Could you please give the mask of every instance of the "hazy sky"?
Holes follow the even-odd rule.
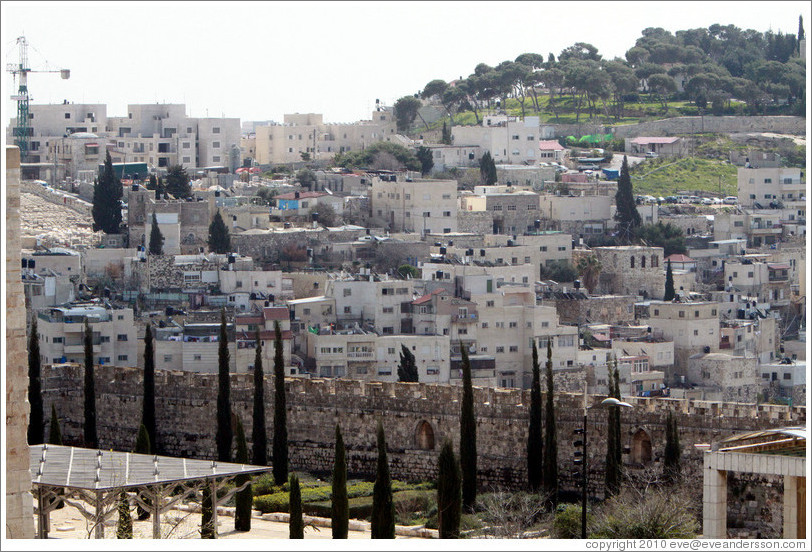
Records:
[[[281,120],[284,113],[322,112],[327,122],[347,122],[369,118],[377,98],[389,105],[401,96],[416,92],[434,78],[449,80],[470,74],[479,61],[494,65],[525,52],[558,55],[562,49],[578,41],[594,44],[604,57],[623,56],[646,27],[662,27],[670,31],[708,26],[717,23],[765,31],[797,32],[798,16],[803,14],[806,32],[812,28],[809,2],[303,2],[232,3],[216,2],[2,2],[2,52],[5,64],[18,62],[16,36],[27,36],[31,69],[69,67],[71,80],[61,80],[57,74],[30,74],[28,87],[35,103],[83,102],[108,104],[108,116],[124,116],[127,103],[185,103],[190,116],[226,116],[249,120]],[[4,126],[17,108],[9,97],[16,90],[10,74],[3,72]]]

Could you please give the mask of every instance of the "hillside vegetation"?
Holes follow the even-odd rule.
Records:
[[[690,157],[680,159],[662,158],[648,159],[629,169],[635,193],[657,196],[663,196],[673,195],[680,191],[703,192],[708,192],[718,196],[735,195],[737,190],[737,167],[724,161]]]

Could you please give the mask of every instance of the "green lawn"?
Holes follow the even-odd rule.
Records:
[[[737,190],[737,168],[723,161],[712,160],[692,157],[677,159],[664,158],[648,159],[631,168],[630,172],[635,193],[659,196],[673,195],[679,191],[708,192],[722,196],[735,195]]]

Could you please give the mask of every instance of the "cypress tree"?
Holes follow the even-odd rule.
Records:
[[[142,423],[139,427],[135,444],[134,453],[147,455],[152,453],[152,444],[146,426]],[[142,521],[148,519],[150,516],[150,512],[138,503],[136,507],[137,515],[137,520]],[[141,500],[148,504],[149,504],[149,500],[147,496],[140,495]]]
[[[146,429],[152,449],[157,453],[158,449],[157,442],[157,433],[155,413],[155,376],[154,353],[154,345],[151,325],[147,324],[145,332],[144,343],[144,366],[142,423]]]
[[[670,259],[667,263],[667,268],[666,272],[664,301],[672,301],[676,296],[672,269],[671,262]]]
[[[117,508],[119,517],[117,526],[116,537],[118,539],[133,539],[133,525],[127,493],[123,491],[119,495],[118,508]]]
[[[55,403],[52,403],[52,410],[50,426],[49,431],[49,436],[48,443],[55,445],[62,445],[63,441],[61,431],[57,414],[55,406]]]
[[[401,346],[400,361],[397,370],[399,382],[419,382],[419,377],[414,354],[409,349],[409,348],[402,344]]]
[[[207,481],[202,491],[201,510],[201,539],[215,539],[215,530],[213,514],[213,504],[210,490],[210,486]]]
[[[229,231],[223,220],[219,210],[218,209],[209,227],[208,246],[211,251],[219,254],[228,253],[231,249],[230,236]]]
[[[152,218],[150,235],[148,249],[150,255],[163,255],[163,250],[164,237],[162,234],[158,226],[157,217],[156,213],[152,212]]]
[[[376,477],[373,489],[373,499],[371,519],[371,539],[395,539],[395,524],[394,519],[395,515],[385,437],[382,423],[378,420],[377,433],[377,447],[378,453]]]
[[[235,500],[235,531],[250,531],[251,527],[251,519],[253,498],[252,487],[249,483],[246,488],[236,493]],[[244,429],[240,418],[237,416],[236,431],[237,450],[235,461],[240,464],[248,464],[248,452]],[[238,487],[250,481],[250,476],[244,475],[240,475],[235,478],[235,485]]]
[[[443,444],[438,461],[437,504],[439,533],[440,539],[459,538],[459,531],[461,516],[461,480],[460,471],[451,442],[447,440]]]
[[[28,349],[28,374],[29,378],[28,393],[28,398],[30,406],[30,414],[28,430],[28,444],[33,445],[42,444],[44,440],[45,423],[41,384],[41,364],[38,334],[38,327],[37,318],[34,317],[30,330]]]
[[[290,474],[289,481],[289,539],[304,539],[304,528],[302,508],[300,485],[298,477],[294,474]]]
[[[620,434],[620,416],[619,407],[609,407],[607,413],[608,426],[605,483],[605,494],[607,498],[615,495],[620,491],[622,452]],[[616,360],[609,365],[609,384],[610,392],[608,396],[620,399],[619,386],[619,373]]]
[[[626,155],[624,156],[618,181],[618,188],[616,194],[616,212],[614,217],[618,224],[618,235],[622,242],[627,243],[631,243],[635,233],[635,229],[641,225],[641,217],[637,210],[635,200],[633,194],[633,189]]]
[[[62,435],[56,410],[55,403],[52,403],[52,410],[50,423],[48,444],[57,445],[63,445]],[[60,500],[55,508],[59,509],[64,508],[64,502]]]
[[[262,360],[262,347],[259,330],[257,330],[256,337],[256,350],[254,368],[254,378],[253,417],[252,432],[253,464],[263,466],[267,465],[267,443],[265,410],[264,391],[264,374]]]
[[[274,430],[272,448],[273,446],[273,474],[276,485],[282,485],[288,478],[288,442],[286,408],[285,373],[281,329],[279,324],[276,320],[274,325],[275,333],[274,345],[275,349],[274,360],[275,393],[274,406]]]
[[[479,165],[481,180],[486,185],[494,185],[497,181],[497,177],[495,163],[490,153],[486,151],[481,158]]]
[[[85,319],[84,336],[84,436],[84,445],[88,448],[96,448],[98,444],[96,425],[96,410],[95,387],[92,333],[87,319]]]
[[[225,311],[224,308],[221,312],[221,321],[218,346],[218,388],[217,411],[217,430],[216,434],[217,456],[218,460],[224,462],[230,462],[233,437],[231,422],[230,383],[230,373],[229,369],[230,355],[228,348],[228,338]]]
[[[552,363],[552,336],[548,341],[547,349],[546,378],[545,436],[544,445],[544,456],[543,475],[544,487],[550,502],[553,506],[557,504],[558,496],[557,438],[556,433],[553,372]]]
[[[462,494],[463,508],[468,512],[472,512],[475,506],[477,485],[476,477],[477,469],[476,423],[473,402],[473,395],[470,364],[466,348],[461,344],[462,359],[463,387],[460,416],[460,462],[462,477]]]
[[[535,340],[533,340],[532,349],[532,384],[530,392],[530,401],[529,424],[527,451],[527,463],[529,489],[534,492],[540,488],[542,481],[543,448],[542,427],[542,414],[540,380],[540,369],[538,361],[538,352]]]
[[[108,150],[103,167],[94,185],[92,213],[94,224],[94,229],[103,231],[107,234],[114,234],[119,232],[122,223],[121,200],[123,196],[123,191],[121,183],[113,170],[111,157]]]
[[[443,123],[441,139],[441,143],[448,145],[450,145],[452,141],[451,136],[451,134],[447,126],[445,120]]]
[[[666,442],[664,454],[664,479],[669,483],[674,483],[679,479],[681,470],[680,461],[681,450],[680,448],[677,424],[672,412],[669,410],[666,422]]]
[[[340,426],[336,423],[336,437],[334,467],[332,481],[332,535],[333,539],[348,539],[349,505],[348,507],[346,454]]]

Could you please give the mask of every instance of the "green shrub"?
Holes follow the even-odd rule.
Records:
[[[565,504],[559,506],[556,513],[553,524],[553,537],[561,539],[574,539],[581,538],[581,515],[582,509],[580,504]],[[592,517],[587,510],[587,526],[588,528]]]
[[[597,518],[594,532],[589,536],[597,538],[626,539],[639,538],[694,538],[700,528],[691,508],[691,502],[685,493],[668,491],[650,491],[643,496],[628,490],[606,502]]]

